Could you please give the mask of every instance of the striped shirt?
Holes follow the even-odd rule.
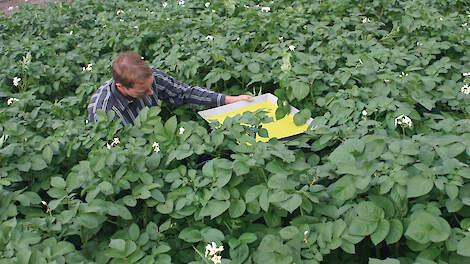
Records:
[[[90,100],[88,107],[89,121],[95,123],[98,110],[111,111],[115,111],[115,118],[119,117],[124,125],[129,124],[134,124],[134,121],[140,111],[145,107],[158,106],[158,99],[173,104],[184,104],[203,105],[211,107],[219,106],[225,104],[225,95],[219,93],[213,92],[201,87],[187,85],[153,68],[152,67],[153,81],[151,88],[154,93],[145,97],[133,100],[126,99],[116,88],[116,83],[113,78],[109,80],[97,90]]]

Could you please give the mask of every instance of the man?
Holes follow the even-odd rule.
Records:
[[[139,112],[145,107],[157,106],[158,99],[174,104],[193,104],[214,107],[243,100],[252,101],[252,97],[247,95],[234,96],[230,96],[214,92],[195,86],[189,86],[149,66],[136,52],[123,52],[117,56],[112,65],[112,72],[113,78],[109,80],[102,86],[98,89],[92,97],[88,106],[89,120],[95,123],[97,111],[101,109],[105,111],[114,111],[117,117],[119,117],[124,125],[133,123]]]

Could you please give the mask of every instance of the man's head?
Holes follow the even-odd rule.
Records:
[[[123,52],[117,56],[112,65],[112,71],[113,77],[116,82],[116,86],[119,92],[121,92],[126,98],[131,100],[144,97],[153,93],[151,86],[153,79],[152,72],[149,66],[145,61],[141,59],[141,56],[134,52]]]

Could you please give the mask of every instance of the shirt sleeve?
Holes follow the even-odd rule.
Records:
[[[179,81],[153,68],[154,82],[153,87],[159,99],[174,104],[188,104],[203,105],[213,107],[224,105],[226,95],[211,91],[205,88],[196,86],[190,86]]]

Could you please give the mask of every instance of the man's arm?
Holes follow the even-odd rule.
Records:
[[[161,72],[155,69],[152,69],[154,77],[154,85],[156,86],[156,90],[158,98],[164,101],[174,104],[191,104],[204,105],[212,107],[219,106],[225,104],[225,99],[226,95],[214,92],[200,87],[194,86],[190,86],[177,80],[176,79]]]
[[[244,95],[238,96],[227,96],[227,95],[215,92],[196,86],[190,86],[179,81],[155,69],[152,69],[154,77],[154,84],[156,87],[156,92],[159,99],[174,104],[191,104],[204,105],[213,107],[231,103],[242,100],[246,100],[250,101],[252,100],[251,96]]]

